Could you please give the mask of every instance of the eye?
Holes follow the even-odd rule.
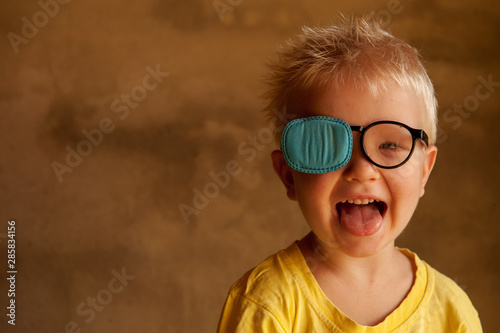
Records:
[[[379,145],[379,149],[394,150],[400,149],[404,149],[404,147],[398,145],[397,143],[393,142],[386,142]]]

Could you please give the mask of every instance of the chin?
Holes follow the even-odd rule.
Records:
[[[352,257],[359,258],[363,258],[370,257],[375,255],[384,249],[388,247],[394,248],[395,244],[395,238],[391,237],[384,232],[385,228],[383,226],[378,232],[372,235],[368,236],[354,236],[349,234],[339,242],[339,246],[338,249],[347,255]]]

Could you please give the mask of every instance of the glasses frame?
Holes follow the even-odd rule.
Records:
[[[427,147],[429,146],[428,137],[424,130],[420,129],[415,129],[405,124],[399,122],[386,120],[384,121],[379,121],[372,123],[365,127],[361,126],[350,126],[352,131],[356,131],[361,133],[360,142],[361,147],[364,155],[371,163],[380,168],[387,169],[392,169],[397,168],[405,164],[411,157],[414,151],[416,141],[419,140],[423,141]],[[412,137],[412,146],[410,152],[405,160],[398,164],[394,166],[384,166],[377,163],[372,160],[368,155],[365,149],[364,142],[364,137],[366,132],[371,128],[375,126],[382,124],[391,124],[400,126],[405,128],[411,133]]]

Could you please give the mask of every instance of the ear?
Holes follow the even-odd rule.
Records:
[[[425,192],[425,186],[427,182],[436,160],[438,150],[436,146],[432,145],[432,146],[427,147],[425,151],[425,156],[423,170],[423,174],[421,186],[421,191],[420,196],[423,196]]]
[[[287,163],[281,150],[276,150],[271,153],[273,164],[274,170],[285,186],[287,191],[287,196],[292,200],[296,200],[295,190],[293,177],[291,169]]]

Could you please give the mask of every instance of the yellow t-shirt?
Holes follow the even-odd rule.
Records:
[[[230,289],[218,326],[218,333],[245,332],[347,332],[351,333],[400,332],[470,332],[475,333],[482,332],[481,326],[477,312],[465,292],[453,281],[440,273],[418,258],[416,254],[404,249],[399,250],[413,261],[417,267],[415,282],[406,298],[383,322],[373,327],[359,325],[345,315],[326,297],[310,271],[302,254],[295,242],[287,248],[270,257],[240,278]]]

